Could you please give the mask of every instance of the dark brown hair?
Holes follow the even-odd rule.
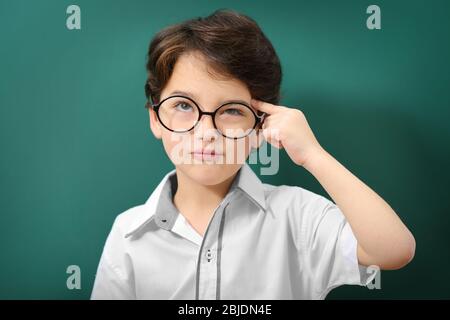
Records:
[[[239,80],[246,84],[251,94],[252,98],[278,104],[280,99],[280,88],[282,76],[280,61],[271,43],[253,19],[245,15],[230,10],[220,9],[208,16],[192,19],[167,27],[156,34],[152,40],[149,47],[146,67],[148,76],[145,86],[145,95],[155,103],[159,101],[161,92],[169,80],[176,62],[182,54],[193,51],[199,51],[206,59],[207,64],[215,73],[223,78],[231,78]]]

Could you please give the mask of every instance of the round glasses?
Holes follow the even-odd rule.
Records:
[[[191,131],[200,121],[202,115],[209,115],[212,117],[214,126],[222,136],[232,139],[239,139],[248,136],[259,124],[263,122],[265,114],[257,115],[247,104],[240,102],[228,102],[221,105],[213,112],[208,112],[202,111],[196,102],[192,99],[188,97],[180,95],[173,95],[164,99],[157,104],[148,103],[156,113],[159,120],[165,128],[173,132],[181,133]]]

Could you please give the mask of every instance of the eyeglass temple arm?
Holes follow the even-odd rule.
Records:
[[[154,103],[152,97],[150,96],[147,100],[146,105],[145,103],[145,108],[150,108],[154,109],[159,106],[159,103]]]
[[[152,107],[150,108],[155,109],[155,107],[159,106],[159,103],[155,104],[153,98],[154,97],[153,94],[149,88],[150,88],[150,85],[147,81],[146,86],[146,90],[148,90],[148,95],[147,101],[145,105],[145,109],[146,108]],[[148,89],[147,88],[148,85]]]
[[[265,118],[267,114],[264,112],[263,111],[262,115],[257,115],[257,119],[258,118],[260,123],[263,123]]]

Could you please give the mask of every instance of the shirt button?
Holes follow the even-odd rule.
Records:
[[[208,249],[206,253],[206,258],[209,263],[212,259],[212,253],[210,249]]]

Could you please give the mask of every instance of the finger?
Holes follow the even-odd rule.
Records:
[[[269,143],[273,146],[278,149],[283,149],[283,146],[281,142],[277,140],[271,140]]]
[[[281,142],[275,139],[269,138],[270,139],[266,139],[266,140],[268,143],[276,148],[281,149],[283,149],[283,146]]]
[[[262,128],[265,129],[269,129],[275,132],[276,134],[279,130],[279,117],[276,117],[280,114],[274,114],[266,117],[265,118],[262,124]]]
[[[267,128],[265,129],[263,129],[263,136],[266,141],[275,147],[282,150],[283,146],[276,131],[272,130],[274,129]]]
[[[254,99],[252,99],[251,102],[252,106],[257,110],[264,112],[268,114],[272,114],[275,113],[280,110],[280,106],[279,106],[262,101]]]

